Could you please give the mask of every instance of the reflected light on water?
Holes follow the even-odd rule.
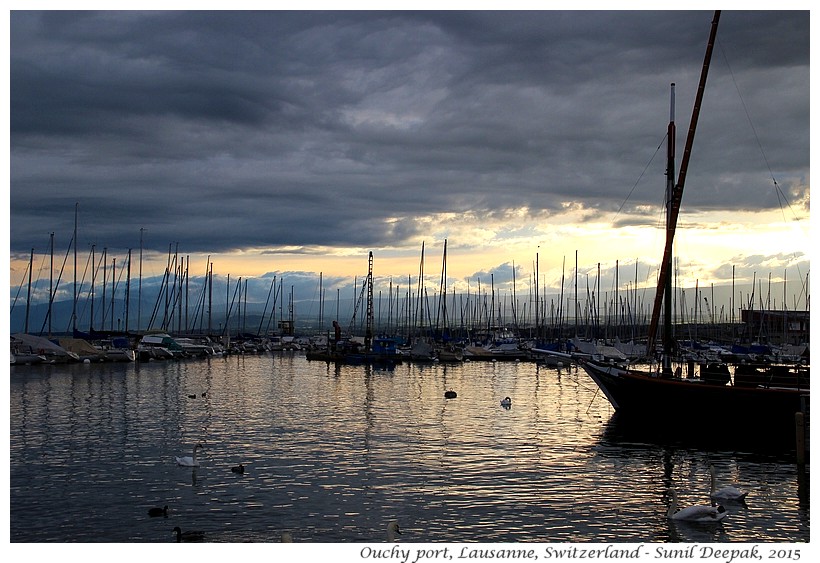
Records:
[[[637,434],[620,425],[611,408],[582,371],[546,368],[530,363],[467,363],[460,365],[401,365],[390,371],[306,361],[303,356],[284,354],[163,363],[21,366],[11,371],[10,524],[12,542],[173,542],[172,528],[204,530],[211,542],[278,542],[285,531],[297,542],[350,542],[383,541],[386,521],[400,520],[403,542],[801,542],[809,540],[808,486],[789,455],[709,448]],[[675,485],[683,504],[708,501],[710,462],[725,481],[741,481],[750,493],[747,506],[733,507],[724,523],[715,527],[682,526],[666,520],[667,488]],[[174,456],[189,455],[195,443],[202,443],[199,468],[177,467]],[[167,518],[147,518],[148,507],[169,505]],[[458,391],[457,399],[443,398],[448,388]],[[242,463],[244,475],[229,469]],[[508,395],[511,409],[499,404]]]

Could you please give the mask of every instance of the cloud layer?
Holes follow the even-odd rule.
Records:
[[[27,261],[31,247],[45,252],[50,232],[58,232],[60,249],[71,236],[76,203],[81,215],[79,250],[108,248],[112,255],[136,248],[145,232],[145,252],[164,256],[173,243],[185,253],[327,255],[374,249],[416,259],[421,241],[448,238],[465,255],[471,250],[535,239],[540,244],[574,249],[572,234],[599,223],[619,232],[656,224],[663,197],[664,147],[671,83],[676,84],[679,153],[688,126],[712,15],[708,11],[317,12],[138,12],[11,12],[10,101],[10,244],[12,258]],[[809,201],[809,11],[723,12],[685,194],[686,211],[714,229],[721,219],[774,211],[789,219],[806,213]],[[486,262],[474,258],[476,275],[513,271],[510,258]],[[603,234],[599,260],[625,260],[613,238]],[[796,259],[788,242],[772,253]],[[543,225],[556,230],[545,239]]]
[[[140,226],[163,234],[167,241],[184,241],[189,250],[217,252],[246,247],[403,245],[425,227],[419,219],[443,212],[485,215],[525,208],[535,215],[560,213],[568,201],[607,214],[618,208],[666,130],[669,83],[678,82],[680,128],[686,126],[711,18],[708,12],[541,12],[384,12],[158,12],[13,12],[11,22],[12,246],[25,249],[45,231],[70,223],[72,203],[79,201],[99,240],[112,247],[130,247]],[[687,195],[687,205],[720,210],[755,209],[779,205],[758,152],[746,150],[757,141],[737,104],[744,103],[755,130],[765,135],[767,158],[783,189],[798,203],[804,198],[808,172],[809,20],[807,12],[725,12],[704,111],[711,115],[734,112],[738,123],[704,119],[696,153],[720,158],[699,161],[694,176],[710,177],[710,189]],[[657,204],[658,194],[633,192],[629,207]]]

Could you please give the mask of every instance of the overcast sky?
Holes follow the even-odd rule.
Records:
[[[10,237],[12,290],[33,247],[44,253],[54,231],[58,252],[65,252],[73,233],[75,204],[79,204],[79,251],[106,248],[113,254],[139,248],[141,228],[146,256],[154,250],[163,261],[172,243],[184,254],[219,256],[214,270],[237,277],[289,269],[319,271],[335,257],[348,256],[366,273],[368,249],[391,266],[390,275],[415,274],[422,241],[438,258],[445,238],[463,279],[517,260],[529,269],[537,251],[554,268],[580,248],[587,263],[636,260],[635,239],[647,244],[644,228],[657,229],[663,201],[666,127],[670,117],[670,84],[675,82],[679,164],[713,15],[712,11],[516,12],[15,12],[10,17]],[[808,274],[810,12],[723,12],[684,196],[687,226],[729,241],[705,278],[734,260],[767,264],[757,275],[802,263],[797,276]],[[781,229],[763,247],[746,234],[756,223]],[[655,239],[641,258],[660,260]],[[229,260],[245,257],[244,267]]]

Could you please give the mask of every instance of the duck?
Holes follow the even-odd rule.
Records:
[[[178,465],[182,466],[191,467],[197,467],[200,465],[197,459],[197,449],[204,447],[200,444],[195,444],[193,451],[192,456],[178,457],[175,458]]]
[[[204,541],[204,532],[200,531],[190,531],[182,532],[181,528],[178,526],[173,529],[173,531],[176,535],[177,539],[177,543],[184,542],[197,542]]]
[[[231,471],[235,473],[243,474],[245,470],[244,465],[240,463],[238,466],[232,467],[231,466]]]
[[[743,491],[732,485],[728,485],[719,489],[716,488],[716,472],[714,466],[710,465],[711,488],[710,497],[716,501],[726,501],[743,502],[749,492]]]
[[[148,514],[150,517],[167,516],[168,506],[166,505],[163,507],[165,508],[153,507],[148,510]]]
[[[387,526],[387,541],[392,543],[396,541],[396,536],[401,534],[399,524],[397,520],[391,520]]]
[[[444,397],[449,399],[458,397],[456,392],[452,390],[449,390],[445,392]]]
[[[667,518],[680,521],[699,522],[718,522],[724,519],[727,515],[726,509],[721,505],[716,506],[704,505],[694,505],[678,509],[677,495],[675,489],[669,489],[671,500],[669,508],[667,512]]]
[[[508,396],[506,397],[500,401],[500,403],[502,407],[507,407],[507,408],[511,407],[511,400]]]

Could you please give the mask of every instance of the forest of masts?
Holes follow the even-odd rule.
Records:
[[[182,257],[170,244],[165,272],[153,303],[144,303],[142,274],[142,233],[141,229],[138,273],[134,284],[131,248],[120,262],[104,248],[99,254],[93,244],[82,272],[78,270],[76,246],[71,243],[55,280],[53,237],[51,233],[49,264],[48,308],[38,334],[71,333],[79,330],[136,333],[155,331],[183,334],[263,336],[282,332],[308,335],[328,332],[334,319],[352,335],[363,334],[367,326],[377,334],[412,338],[422,336],[444,339],[483,339],[503,331],[508,335],[541,341],[555,341],[574,336],[601,339],[639,340],[646,337],[654,288],[640,285],[636,260],[633,279],[621,284],[616,263],[613,289],[602,293],[600,263],[591,283],[589,274],[579,274],[577,251],[573,273],[562,276],[560,290],[550,292],[546,286],[538,289],[538,254],[523,292],[517,289],[514,263],[511,284],[504,290],[495,287],[494,277],[459,292],[447,288],[447,244],[445,239],[439,285],[431,289],[424,271],[424,244],[417,277],[408,275],[405,287],[391,279],[374,293],[372,271],[360,281],[354,278],[352,297],[343,299],[339,287],[329,300],[320,272],[317,291],[312,299],[301,299],[297,316],[293,285],[286,299],[283,278],[273,276],[261,312],[258,303],[248,302],[248,279],[225,277],[223,296],[215,288],[213,266],[209,256],[204,275],[190,279],[190,257]],[[696,287],[690,297],[684,289],[673,291],[674,324],[678,338],[715,340],[726,342],[759,340],[761,327],[741,326],[739,310],[782,311],[808,310],[808,275],[788,307],[784,272],[782,299],[778,305],[770,276],[766,285],[759,279],[745,295],[739,291],[736,303],[733,281],[729,306],[715,304],[714,285],[707,290]],[[72,309],[69,326],[54,327],[52,310],[72,248],[75,252]],[[43,294],[40,277],[33,283],[34,248],[27,269],[12,305],[12,312],[25,289],[25,332],[38,332],[29,322],[32,291]]]

